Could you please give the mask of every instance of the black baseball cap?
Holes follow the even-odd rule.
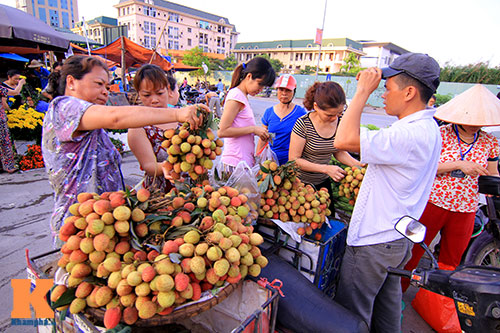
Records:
[[[388,67],[382,69],[382,78],[386,79],[402,73],[405,73],[423,84],[434,92],[436,91],[440,83],[439,77],[440,75],[440,67],[436,60],[426,54],[418,53],[405,53],[394,60],[394,62]]]

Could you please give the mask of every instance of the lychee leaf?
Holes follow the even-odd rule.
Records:
[[[265,173],[270,173],[270,170],[266,168],[262,165],[260,165],[261,172],[262,171]]]
[[[159,245],[145,244],[145,246],[155,250],[159,253],[161,253],[161,247]]]
[[[169,256],[171,262],[176,264],[180,264],[182,260],[183,256],[178,253],[170,253]]]
[[[68,305],[76,298],[75,294],[76,290],[76,288],[68,288],[59,298],[59,299],[50,306],[54,310],[59,307],[63,306]]]

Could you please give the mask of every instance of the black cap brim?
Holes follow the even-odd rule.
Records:
[[[401,70],[397,70],[390,67],[387,67],[382,69],[382,79],[386,79],[402,73],[404,72]]]

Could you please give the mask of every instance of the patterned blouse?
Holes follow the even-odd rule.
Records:
[[[156,126],[146,126],[144,128],[147,137],[151,143],[154,153],[158,162],[162,162],[167,160],[168,154],[161,144],[164,139],[163,134],[164,134],[164,130]],[[144,183],[144,187],[147,188],[153,185],[157,188],[161,189],[163,192],[168,193],[172,188],[171,182],[162,175],[155,176],[146,176]]]
[[[446,173],[437,176],[434,182],[429,201],[434,204],[442,208],[455,212],[476,212],[479,198],[478,189],[478,176],[474,177],[468,176],[461,178],[452,177],[450,173]],[[460,146],[463,154],[470,148],[472,149],[465,155],[464,160],[475,162],[486,168],[488,165],[488,161],[494,161],[498,159],[499,151],[499,147],[497,138],[486,132],[480,131],[476,141],[472,146],[459,141],[452,124],[440,127],[442,139],[442,148],[439,160],[439,163],[457,161],[461,159],[460,150]]]
[[[57,234],[65,218],[69,216],[68,207],[77,201],[76,196],[82,192],[93,192],[100,193],[124,189],[120,170],[121,156],[112,143],[104,129],[99,129],[82,132],[76,132],[84,112],[93,104],[70,96],[62,96],[56,98],[51,102],[43,123],[42,150],[44,160],[50,183],[55,193],[55,203],[54,212],[51,218],[50,224],[55,247],[61,244]]]
[[[6,123],[7,121],[7,117],[2,103],[0,103],[0,123]],[[4,87],[0,86],[0,98],[7,97],[8,97],[8,89]]]

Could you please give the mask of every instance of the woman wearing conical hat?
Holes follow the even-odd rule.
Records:
[[[460,262],[472,234],[479,197],[478,190],[478,176],[487,175],[499,176],[498,169],[499,144],[496,138],[492,135],[481,130],[482,126],[489,126],[500,125],[500,100],[482,85],[476,85],[437,109],[434,117],[450,124],[440,127],[442,141],[442,147],[436,176],[428,203],[420,220],[427,228],[425,242],[428,246],[439,231],[441,234],[441,244],[439,258],[439,262],[456,267]],[[423,253],[422,247],[414,246],[412,253],[412,257],[405,268],[411,270],[416,267]],[[402,279],[403,293],[409,285],[409,279]]]

